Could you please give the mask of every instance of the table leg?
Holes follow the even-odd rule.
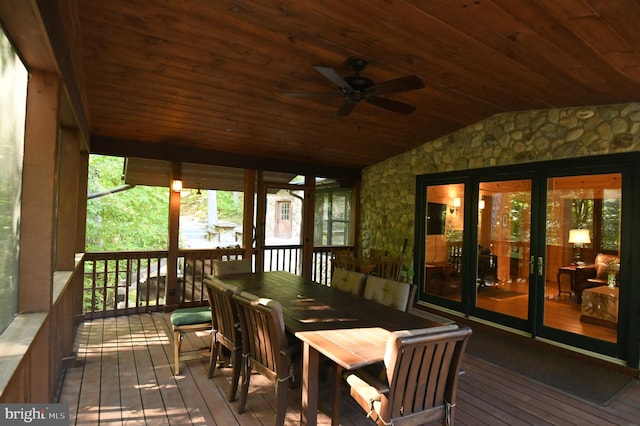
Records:
[[[307,343],[305,341],[303,348],[302,390],[301,413],[301,424],[315,426],[317,423],[318,374],[319,370],[319,353]]]
[[[335,365],[334,373],[333,394],[333,401],[332,426],[338,426],[340,423],[340,410],[341,398],[342,376],[342,372],[343,370],[341,366],[337,364],[333,364]]]

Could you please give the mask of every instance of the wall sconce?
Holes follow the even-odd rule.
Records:
[[[485,201],[484,199],[480,199],[478,205],[479,210],[483,210],[485,207]]]
[[[175,192],[181,192],[182,188],[182,180],[180,179],[174,179],[172,182],[172,190]]]
[[[574,258],[574,263],[578,265],[585,264],[581,260],[581,254],[580,249],[586,244],[590,244],[591,242],[589,231],[588,229],[569,229],[569,235],[568,242],[574,245],[574,251],[575,249]]]
[[[453,199],[453,203],[454,204],[450,205],[449,210],[451,214],[457,213],[458,209],[461,205],[461,199],[459,198],[455,198]]]

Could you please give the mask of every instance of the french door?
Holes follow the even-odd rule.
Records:
[[[416,269],[420,291],[420,301],[436,305],[545,338],[611,356],[621,357],[624,329],[621,323],[627,273],[624,263],[623,190],[630,180],[631,171],[622,166],[606,167],[595,164],[572,167],[545,167],[543,171],[499,168],[493,173],[444,174],[419,178],[417,187],[419,205],[417,209]]]

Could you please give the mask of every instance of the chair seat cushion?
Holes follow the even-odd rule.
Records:
[[[374,401],[381,401],[382,397],[382,393],[378,389],[367,382],[357,375],[357,373],[346,374],[346,380],[349,386],[361,396],[365,400],[371,403]]]
[[[177,309],[173,311],[170,317],[171,324],[174,326],[181,326],[212,322],[211,309],[207,306],[201,306],[203,307],[183,308]]]
[[[384,278],[372,276],[371,275],[367,277],[364,292],[364,298],[401,310],[406,310],[411,288],[409,284],[386,279]]]
[[[345,270],[341,268],[335,268],[332,277],[331,286],[343,291],[351,293],[355,295],[361,295],[365,278],[365,274],[357,272]]]

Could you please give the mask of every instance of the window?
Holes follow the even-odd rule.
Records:
[[[314,245],[319,246],[342,245],[351,245],[351,190],[338,188],[334,189],[321,190],[316,193]]]
[[[122,176],[124,165],[124,158],[98,155],[90,155],[88,184],[89,192],[87,207],[86,250],[92,252],[129,250],[165,250],[168,244],[167,240],[169,197],[167,188],[140,185],[130,186],[125,185]]]
[[[281,206],[280,213],[280,220],[284,221],[288,221],[290,218],[290,202],[280,202],[280,208]]]
[[[19,233],[23,154],[27,86],[28,74],[4,33],[0,30],[0,157],[3,165],[0,169],[0,255],[2,259],[0,266],[0,331],[1,333],[13,319],[18,307],[19,259],[20,235]]]
[[[179,244],[180,248],[207,249],[236,247],[242,245],[243,239],[243,216],[244,196],[243,192],[199,189],[183,189],[181,193],[180,220],[180,231]]]

